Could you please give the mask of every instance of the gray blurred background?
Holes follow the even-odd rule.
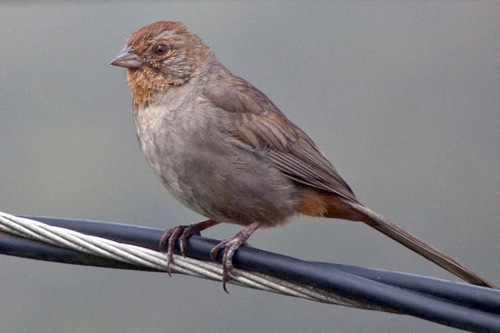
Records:
[[[223,64],[264,91],[296,124],[309,133],[350,184],[361,201],[499,284],[500,280],[500,201],[500,72],[499,3],[495,2],[346,2],[270,2],[174,1],[157,3],[107,2],[92,4],[37,2],[0,5],[0,210],[11,213],[101,220],[165,228],[202,219],[175,201],[155,179],[140,154],[132,123],[131,103],[124,70],[108,65],[134,30],[158,20],[182,20],[210,46]],[[72,266],[0,256],[0,326],[3,332],[285,332],[455,332],[450,328],[409,317],[325,305],[229,286],[230,295],[223,292],[220,283],[163,274]],[[304,259],[352,264],[454,279],[447,273],[362,224],[335,220],[298,218],[290,227],[256,232],[250,242],[256,247]],[[224,224],[207,231],[204,235],[220,239],[233,236],[240,228]]]

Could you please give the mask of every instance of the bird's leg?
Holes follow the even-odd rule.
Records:
[[[201,222],[189,225],[181,225],[167,230],[163,235],[160,240],[159,246],[161,251],[167,254],[167,271],[170,276],[171,273],[170,266],[173,261],[173,254],[176,242],[179,240],[180,246],[180,250],[181,254],[185,257],[185,246],[187,238],[191,235],[200,235],[201,231],[202,231],[212,226],[219,224],[220,222],[210,219]]]
[[[223,287],[224,291],[228,292],[226,288],[226,283],[229,277],[229,273],[234,274],[234,267],[232,261],[233,256],[238,249],[240,247],[245,243],[254,231],[259,228],[260,224],[259,222],[254,222],[241,231],[232,238],[224,240],[217,245],[211,250],[210,254],[212,261],[217,261],[216,259],[217,255],[220,250],[224,249],[223,257],[221,262],[223,269],[222,279]]]

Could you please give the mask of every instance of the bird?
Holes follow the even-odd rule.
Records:
[[[234,271],[232,260],[235,253],[257,229],[285,225],[299,215],[349,220],[366,224],[471,284],[497,289],[495,285],[444,253],[362,204],[346,182],[309,136],[285,116],[266,95],[244,79],[234,75],[218,61],[211,49],[181,22],[160,21],[136,30],[127,40],[124,49],[112,60],[111,65],[125,68],[127,81],[131,93],[134,122],[140,148],[147,162],[160,182],[179,202],[208,219],[197,223],[177,226],[167,230],[160,240],[160,249],[166,253],[169,273],[175,246],[179,241],[181,254],[185,255],[186,239],[192,235],[200,235],[203,230],[224,222],[244,226],[243,230],[233,237],[222,241],[210,251],[213,262],[222,250],[223,288],[227,292],[226,283]]]

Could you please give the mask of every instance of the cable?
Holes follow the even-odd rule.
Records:
[[[336,264],[309,262],[248,247],[241,247],[234,256],[234,264],[242,274],[241,278],[250,279],[254,288],[269,284],[267,291],[280,292],[288,288],[292,290],[293,296],[301,297],[305,294],[308,299],[325,302],[411,315],[445,325],[475,332],[500,332],[500,292],[496,290],[455,282],[395,272]],[[117,261],[20,238],[0,235],[0,253],[36,259],[78,264],[131,269],[153,270],[153,268],[141,267],[134,264]],[[103,237],[117,242],[131,244],[155,251],[164,230],[111,223],[43,217],[31,217],[31,219],[56,227],[63,227],[89,235]],[[209,252],[218,241],[192,235],[187,242],[186,255],[197,260],[209,260]],[[213,272],[212,279],[219,279],[217,271],[221,266],[205,262]],[[248,271],[265,275],[246,276]],[[9,214],[0,213],[0,222]],[[175,263],[181,262],[182,257],[176,255]],[[272,283],[268,282],[268,275],[275,278]],[[307,296],[310,292],[315,292],[314,296]],[[294,287],[289,287],[285,283],[290,283]]]

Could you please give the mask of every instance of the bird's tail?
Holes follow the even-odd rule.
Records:
[[[357,203],[349,203],[349,205],[364,216],[362,220],[366,224],[403,245],[413,251],[417,253],[460,278],[472,284],[496,289],[500,289],[493,284],[470,269],[461,264],[456,260],[415,236],[401,227],[387,220],[383,217],[361,204]]]

